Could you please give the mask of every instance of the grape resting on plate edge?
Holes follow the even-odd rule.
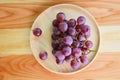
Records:
[[[53,27],[53,31],[51,36],[52,42],[51,44],[52,48],[52,52],[51,52],[55,58],[56,59],[56,63],[59,65],[64,63],[64,61],[68,62],[73,69],[77,69],[80,68],[80,65],[83,64],[85,65],[88,64],[89,59],[87,58],[89,57],[85,56],[91,52],[90,48],[92,48],[93,44],[94,43],[90,40],[87,39],[90,37],[90,33],[91,31],[90,26],[85,24],[86,22],[86,18],[83,16],[79,16],[76,21],[74,18],[72,18],[68,20],[67,21],[66,16],[63,12],[59,12],[56,16],[56,20],[55,18],[52,23]],[[33,35],[36,37],[40,37],[41,34],[42,36],[42,30],[40,28],[36,28],[34,29],[33,30]],[[48,58],[48,54],[47,51],[42,51],[44,52],[40,52],[39,55],[38,55],[41,60],[46,60]]]

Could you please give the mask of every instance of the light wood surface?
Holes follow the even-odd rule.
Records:
[[[119,6],[120,2],[119,0],[97,0],[93,1],[89,0],[85,1],[85,0],[78,1],[66,0],[61,1],[59,0],[55,1],[55,0],[51,1],[47,1],[43,2],[39,1],[39,4],[38,2],[33,0],[34,3],[29,3],[29,1],[25,1],[28,3],[24,3],[24,1],[21,1],[23,3],[19,3],[20,1],[17,1],[17,3],[14,3],[0,4],[0,57],[0,80],[48,80],[46,79],[53,80],[67,80],[65,79],[72,80],[79,80],[83,79],[98,80],[119,80],[120,78],[120,62],[119,58],[120,54],[120,46],[119,48],[120,42],[120,4]],[[34,58],[30,49],[29,38],[30,32],[30,28],[35,18],[44,10],[49,7],[59,3],[70,3],[78,5],[88,10],[96,19],[99,25],[101,36],[101,43],[98,57],[96,59],[87,69],[71,76],[56,75],[56,74],[51,73],[40,66]],[[8,2],[5,0],[3,0],[1,3]],[[22,55],[22,54],[26,54],[27,55]]]
[[[64,3],[64,1],[61,1],[57,0],[57,2],[48,2],[50,1],[46,2],[32,3],[16,3],[4,4],[0,4],[0,14],[1,12],[0,19],[0,28],[28,28],[28,27],[30,28],[32,24],[35,19],[42,11],[51,6],[59,3]],[[65,1],[65,3],[75,4],[80,6],[86,9],[93,15],[94,15],[94,16],[98,22],[99,25],[102,26],[119,26],[120,24],[120,13],[119,15],[120,11],[120,1],[118,0],[114,1],[116,2],[108,1],[80,1],[82,2],[78,1]]]
[[[119,55],[120,57],[119,53],[99,53],[99,54],[96,60],[86,69],[76,74],[70,75],[59,75],[52,73],[48,71],[38,64],[36,60],[34,59],[33,55],[28,55],[12,56],[4,57],[0,58],[0,80],[49,80],[47,79],[52,80],[67,80],[65,79],[70,80],[85,80],[83,79],[88,80],[119,80],[120,78],[119,74],[120,72],[120,65],[117,64],[120,64],[120,60]]]

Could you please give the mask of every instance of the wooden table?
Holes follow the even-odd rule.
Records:
[[[0,80],[79,80],[83,79],[90,80],[120,80],[120,0],[79,0],[29,0],[23,0],[25,1],[17,0],[0,0]],[[42,11],[51,6],[60,3],[69,3],[78,5],[88,10],[96,19],[99,25],[100,32],[101,36],[101,43],[99,53],[95,61],[86,69],[81,72],[78,73],[73,75],[66,75],[68,76],[62,75],[58,75],[50,72],[46,70],[40,65],[37,62],[33,56],[30,47],[29,41],[30,29],[32,24],[35,19]]]

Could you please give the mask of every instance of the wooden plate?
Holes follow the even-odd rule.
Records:
[[[93,44],[92,50],[95,50],[95,52],[91,52],[91,53],[87,55],[89,59],[89,64],[92,62],[95,57],[97,53],[99,46],[100,41],[100,37],[99,33],[98,26],[93,16],[88,12],[84,9],[78,6],[69,4],[58,4],[60,5],[56,5],[51,7],[47,9],[39,15],[33,24],[31,30],[30,39],[30,43],[33,54],[37,61],[46,69],[52,72],[59,74],[70,74],[78,72],[84,69],[88,65],[82,65],[82,63],[80,68],[76,70],[72,69],[69,63],[65,62],[61,65],[57,65],[55,61],[56,61],[54,56],[52,54],[52,49],[51,45],[52,39],[51,40],[52,28],[53,28],[52,23],[53,19],[57,18],[56,17],[56,14],[59,12],[64,12],[66,14],[67,20],[71,18],[73,18],[77,19],[77,17],[81,16],[85,16],[87,21],[86,24],[90,25],[91,27],[91,35],[89,39],[90,40],[92,40],[94,45]],[[38,55],[40,54],[38,53],[42,51],[47,51],[48,53],[48,59],[44,61],[45,60],[40,60]],[[33,35],[32,30],[38,27],[42,30],[42,35],[38,38]]]

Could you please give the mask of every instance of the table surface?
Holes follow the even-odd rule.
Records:
[[[23,0],[0,0],[0,80],[51,80],[78,80],[82,79],[91,80],[120,80],[120,0],[69,0]],[[80,6],[86,9],[94,16],[97,21],[98,22],[100,31],[101,39],[100,47],[98,55],[95,61],[88,67],[84,70],[78,73],[71,75],[60,75],[52,73],[46,70],[40,65],[37,62],[33,56],[30,47],[29,41],[30,29],[33,22],[40,13],[49,7],[61,3],[66,3],[75,4]]]

